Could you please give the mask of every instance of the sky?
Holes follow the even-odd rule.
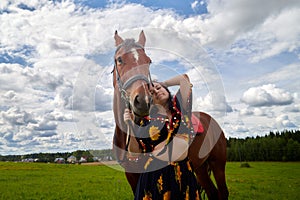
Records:
[[[112,112],[112,78],[113,56],[115,49],[113,36],[116,29],[123,38],[138,38],[139,33],[144,30],[146,37],[145,51],[152,59],[150,70],[153,77],[160,80],[165,80],[177,74],[187,73],[193,84],[193,110],[206,112],[215,117],[223,129],[227,138],[233,137],[239,138],[263,136],[272,131],[294,130],[300,128],[300,61],[300,2],[295,0],[252,0],[233,0],[229,1],[219,0],[193,1],[167,0],[148,1],[98,0],[0,0],[0,155],[48,152],[63,152],[81,149],[104,149],[111,148],[114,128],[114,120]]]

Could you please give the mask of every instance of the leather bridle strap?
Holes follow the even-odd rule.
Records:
[[[148,84],[150,84],[150,82],[148,78],[149,77],[147,77],[144,75],[139,74],[139,75],[134,76],[129,79],[123,84],[122,89],[126,90],[128,87],[136,81],[138,80],[142,80],[146,82]]]

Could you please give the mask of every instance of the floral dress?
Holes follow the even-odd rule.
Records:
[[[170,144],[171,148],[165,148],[161,151],[168,151],[171,155],[172,149],[177,147],[172,145],[172,140],[175,135],[178,134],[186,135],[188,140],[193,131],[190,126],[189,115],[190,113],[185,111],[181,111],[180,106],[180,91],[174,97],[172,102],[173,104],[172,118],[169,122],[168,117],[155,113],[151,113],[150,117],[141,121],[141,127],[137,132],[138,139],[142,147],[143,151],[148,157],[147,161],[144,165],[145,172],[141,174],[137,187],[135,195],[135,200],[169,200],[167,199],[176,200],[195,200],[200,199],[199,187],[197,183],[196,177],[188,157],[180,161],[172,162],[171,160],[167,161],[162,161],[151,154],[153,151],[155,146],[159,144],[163,141]]]

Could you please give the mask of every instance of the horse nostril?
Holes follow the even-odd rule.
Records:
[[[152,98],[148,96],[145,96],[141,94],[137,94],[134,98],[133,103],[133,107],[134,105],[135,112],[140,113],[140,115],[144,116],[148,114],[152,101]]]
[[[139,95],[137,95],[134,100],[134,105],[137,106],[140,104]]]

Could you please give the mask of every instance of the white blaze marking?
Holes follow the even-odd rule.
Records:
[[[139,55],[136,49],[132,48],[134,49],[131,49],[131,51],[136,61],[137,63],[139,59]]]

